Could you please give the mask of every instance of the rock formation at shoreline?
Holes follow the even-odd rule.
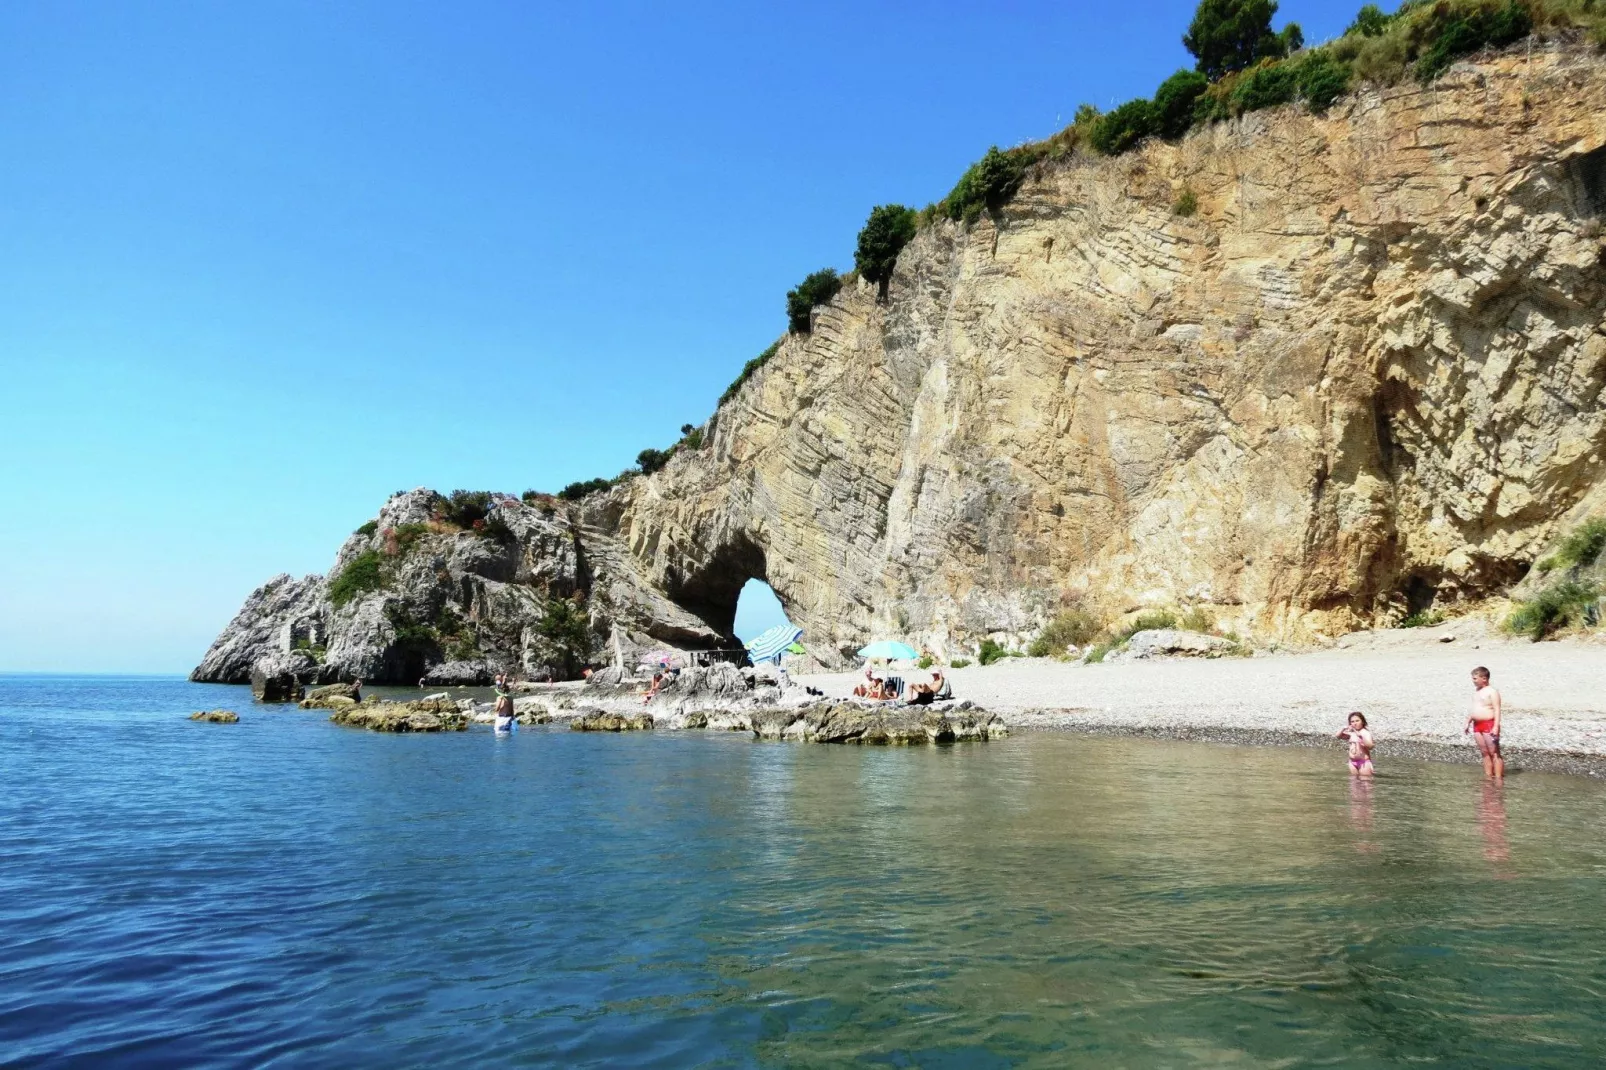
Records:
[[[1294,107],[1254,113],[1119,157],[1040,164],[995,218],[927,225],[901,254],[884,304],[870,284],[849,285],[719,408],[696,448],[682,447],[663,469],[572,505],[497,504],[500,537],[432,529],[397,551],[396,530],[433,522],[428,491],[395,497],[336,557],[334,578],[366,552],[384,558],[384,583],[336,606],[323,579],[279,577],[253,594],[193,678],[242,681],[261,657],[305,649],[312,679],[409,680],[446,664],[454,677],[553,670],[543,626],[554,598],[584,608],[594,660],[658,645],[690,648],[728,643],[738,592],[750,577],[768,581],[823,662],[883,634],[952,654],[987,636],[1028,636],[1068,598],[1110,617],[1151,606],[1202,605],[1242,635],[1294,641],[1397,620],[1406,613],[1500,592],[1521,579],[1546,543],[1585,510],[1606,506],[1606,241],[1606,60],[1582,49],[1536,44],[1452,69],[1434,84],[1362,90],[1318,118]],[[1197,211],[1173,211],[1187,193]]]

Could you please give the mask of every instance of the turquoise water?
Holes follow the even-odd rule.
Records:
[[[246,690],[165,680],[14,677],[0,677],[0,1063],[46,1066],[1111,1066],[1599,1066],[1606,1055],[1606,787],[1587,779],[1525,773],[1489,789],[1474,768],[1387,760],[1375,785],[1351,785],[1340,748],[1326,752],[1029,735],[994,744],[938,749],[867,749],[755,743],[743,735],[690,733],[384,736],[330,726],[320,713],[251,706]],[[189,724],[185,713],[225,705],[243,713],[238,726]]]

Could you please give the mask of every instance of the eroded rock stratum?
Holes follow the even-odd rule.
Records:
[[[1110,616],[1149,605],[1204,604],[1244,634],[1295,640],[1391,620],[1412,609],[1491,594],[1520,579],[1544,543],[1580,513],[1605,504],[1606,262],[1606,62],[1579,50],[1537,48],[1455,68],[1435,84],[1364,91],[1317,118],[1292,107],[1257,113],[1118,158],[1046,164],[996,219],[928,226],[901,255],[885,305],[869,286],[849,287],[716,413],[700,450],[681,450],[663,470],[549,515],[525,504],[502,504],[511,539],[432,533],[396,564],[390,587],[332,608],[323,580],[282,577],[255,593],[197,671],[198,679],[233,679],[297,628],[322,629],[321,675],[408,679],[452,658],[451,676],[544,664],[539,622],[552,597],[584,606],[600,658],[617,629],[623,645],[712,645],[729,632],[738,590],[752,576],[768,581],[821,657],[891,634],[943,654],[991,633],[1027,634],[1069,594]],[[475,642],[398,644],[398,620],[435,621],[446,607]],[[374,534],[348,540],[331,576],[429,498],[417,491],[387,503]],[[1172,212],[1184,190],[1199,204],[1187,219]]]

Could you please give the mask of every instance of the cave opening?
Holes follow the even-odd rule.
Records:
[[[768,592],[769,599],[779,606],[779,599],[768,585],[764,551],[750,538],[740,537],[722,545],[700,562],[696,569],[679,578],[671,574],[667,592],[676,603],[696,615],[715,630],[728,637],[737,636],[736,626],[745,589],[756,585],[759,590],[753,605],[769,611],[762,592]]]
[[[760,579],[754,578],[748,580],[741,589],[736,608],[733,627],[734,634],[745,643],[776,626],[789,623],[789,619],[779,598],[768,583]]]

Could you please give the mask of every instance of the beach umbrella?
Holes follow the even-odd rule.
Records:
[[[776,659],[801,637],[803,629],[788,623],[773,627],[747,643],[746,648],[754,662]]]
[[[889,639],[872,643],[858,651],[859,656],[872,659],[904,660],[918,658],[918,652],[907,644]]]

